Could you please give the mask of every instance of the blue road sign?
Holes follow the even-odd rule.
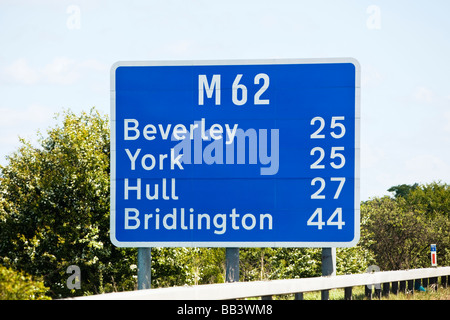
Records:
[[[360,68],[355,59],[319,59],[314,60],[185,61],[169,62],[118,62],[111,68],[111,240],[115,245],[128,247],[179,246],[212,247],[342,247],[355,245],[359,238],[359,184]]]

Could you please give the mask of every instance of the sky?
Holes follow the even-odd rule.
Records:
[[[20,147],[19,136],[34,141],[38,129],[42,132],[56,124],[55,114],[66,109],[76,112],[87,111],[93,106],[105,114],[110,114],[110,68],[115,61],[138,60],[200,60],[313,58],[352,57],[358,60],[361,66],[361,200],[387,195],[389,187],[401,184],[441,182],[450,183],[450,21],[450,2],[446,0],[338,0],[292,1],[240,0],[128,1],[96,0],[0,0],[0,165],[7,165],[7,156]]]

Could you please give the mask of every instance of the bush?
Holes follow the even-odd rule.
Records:
[[[22,272],[17,272],[9,268],[4,267],[0,265],[0,300],[46,300],[51,299],[46,294],[49,288],[45,287],[43,282],[39,281],[33,280],[31,276],[26,274]]]
[[[8,165],[0,168],[0,264],[24,271],[31,275],[45,279],[45,284],[50,287],[52,296],[57,297],[130,289],[134,288],[133,272],[129,267],[135,260],[136,250],[117,248],[109,241],[109,120],[93,109],[88,113],[74,114],[68,111],[63,114],[62,124],[49,129],[45,135],[40,135],[37,147],[22,139],[20,148],[8,158]],[[66,285],[66,281],[69,276],[65,271],[69,265],[77,265],[81,271],[81,290],[70,290]]]
[[[369,249],[373,254],[377,265],[383,270],[391,270],[430,267],[430,244],[436,244],[438,251],[438,261],[440,265],[450,265],[450,220],[449,216],[450,208],[450,188],[445,184],[434,182],[427,185],[420,185],[416,184],[412,186],[403,185],[391,188],[396,190],[401,186],[402,192],[396,194],[395,198],[386,197],[373,199],[362,204],[361,209],[362,218],[365,222],[362,226],[362,245]]]

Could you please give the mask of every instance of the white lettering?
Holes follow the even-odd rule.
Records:
[[[182,124],[177,124],[176,126],[175,124],[173,131],[173,135],[176,140],[180,140],[185,139],[187,131],[186,127]],[[181,134],[182,136],[179,135]]]
[[[236,209],[234,207],[232,210],[232,214],[230,214],[230,216],[232,219],[232,227],[234,230],[238,230],[239,228],[240,227],[236,225],[236,217],[237,219],[240,215],[236,213]]]
[[[177,165],[180,170],[184,170],[183,166],[181,165],[180,160],[181,159],[183,155],[181,154],[177,155],[176,159],[175,156],[174,148],[171,148],[171,170],[174,170],[175,165]]]
[[[236,123],[233,127],[233,130],[230,130],[230,128],[228,124],[225,124],[225,126],[227,134],[228,140],[227,139],[226,144],[230,144],[233,142],[238,126]]]
[[[210,129],[209,132],[211,138],[215,140],[222,139],[223,129],[221,125],[217,124],[213,124]]]
[[[151,124],[149,124],[145,126],[143,131],[143,135],[145,139],[150,140],[150,141],[155,139],[157,137],[153,136],[156,134],[157,130],[155,126]]]
[[[212,98],[213,92],[214,89],[215,91],[215,103],[216,105],[220,105],[221,101],[220,96],[220,75],[216,74],[217,75],[213,75],[212,79],[211,84],[208,84],[208,81],[206,75],[199,75],[198,78],[198,85],[199,91],[198,104],[200,105],[204,105],[204,92],[206,91],[207,98]]]
[[[225,139],[227,144],[231,144],[234,139],[238,128],[238,124],[231,125],[227,124],[222,125],[217,123],[212,124],[207,131],[205,117],[200,120],[196,121],[192,124],[189,125],[189,129],[183,124],[179,123],[175,125],[169,124],[165,125],[161,124],[153,125],[155,124],[148,124],[143,128],[142,133],[143,138],[149,141],[155,140],[158,132],[162,140],[167,140],[170,136],[172,141],[184,140],[186,139],[195,140],[195,129],[200,129],[201,139],[207,141],[211,139],[218,140],[223,139],[225,134]],[[135,119],[124,119],[124,140],[136,140],[141,136],[141,132],[139,129],[139,122]]]
[[[216,214],[213,219],[213,223],[216,228],[221,230],[215,230],[214,233],[219,234],[224,234],[226,231],[226,215],[224,214]],[[221,223],[218,222],[219,218],[221,221]]]
[[[139,215],[139,211],[137,209],[129,208],[125,208],[125,229],[127,230],[131,229],[135,229],[139,228],[140,224],[140,220],[138,219]],[[132,220],[134,221],[134,225],[130,225],[128,221]],[[134,216],[130,216],[130,213],[134,213]]]
[[[242,216],[237,213],[237,209],[233,208],[230,213],[226,214],[220,213],[214,214],[204,213],[195,213],[193,208],[189,208],[189,213],[186,213],[186,208],[174,208],[169,212],[162,215],[160,220],[160,209],[156,208],[154,212],[146,213],[141,216],[139,210],[135,208],[125,208],[125,229],[137,229],[142,225],[145,230],[151,229],[160,230],[161,225],[160,223],[162,218],[162,226],[164,230],[209,230],[217,235],[224,235],[230,226],[233,230],[239,230],[241,226],[248,231],[254,230],[256,228],[260,230],[273,230],[273,217],[270,213],[256,215],[249,213]]]
[[[160,130],[161,136],[163,140],[167,140],[167,139],[169,135],[170,129],[172,125],[170,124],[169,123],[166,127],[166,129],[164,132],[164,128],[162,124],[158,124],[159,130]]]
[[[142,157],[141,162],[142,168],[146,170],[151,170],[155,167],[156,161],[153,155],[151,154],[147,154]],[[146,159],[150,159],[151,161],[149,166],[147,166],[146,161]],[[161,163],[160,164],[161,166]]]
[[[136,191],[136,198],[134,199],[141,200],[141,189],[143,193],[145,190],[145,195],[146,199],[151,200],[158,200],[161,189],[162,191],[162,200],[178,200],[179,198],[176,193],[176,179],[172,178],[170,181],[171,186],[170,189],[170,197],[169,194],[169,190],[168,183],[166,178],[162,178],[161,183],[161,187],[159,189],[160,183],[146,183],[144,186],[141,182],[141,178],[136,178],[136,185],[130,187],[129,179],[125,178],[124,181],[124,199],[126,200],[130,199],[129,191]],[[153,189],[153,195],[151,190]]]
[[[124,139],[127,140],[135,140],[139,138],[140,134],[139,130],[137,129],[139,125],[138,121],[135,119],[124,119]],[[133,136],[129,136],[129,132],[130,130],[135,132],[135,135]],[[130,127],[129,124],[132,123],[135,125],[132,127]]]
[[[163,219],[163,225],[165,229],[170,230],[177,229],[177,225],[176,212],[177,212],[176,208],[173,208],[173,212],[165,215]],[[167,219],[171,219],[173,224],[169,225]]]
[[[125,179],[124,182],[124,199],[127,200],[128,200],[129,197],[128,192],[131,191],[136,191],[137,193],[136,199],[140,200],[141,198],[141,180],[139,177],[137,180],[137,185],[135,186],[129,186],[129,179]]]
[[[245,214],[242,219],[242,225],[246,230],[250,230],[254,228],[256,224],[256,219],[254,215],[249,213],[247,214]],[[247,225],[246,220],[249,218],[251,220],[251,224],[249,225]]]
[[[131,170],[135,170],[135,162],[141,150],[142,149],[137,149],[137,150],[134,155],[131,155],[130,151],[128,150],[130,149],[125,149],[125,151],[127,154],[131,162]]]
[[[273,223],[272,219],[272,215],[270,214],[264,214],[260,215],[260,230],[263,230],[264,228],[264,219],[267,219],[268,223],[268,229],[271,230],[272,230],[272,223]]]

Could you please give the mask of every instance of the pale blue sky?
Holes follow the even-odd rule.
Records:
[[[362,68],[361,185],[361,200],[386,194],[390,186],[405,183],[428,183],[434,180],[450,181],[450,20],[450,1],[394,0],[250,1],[246,0],[230,1],[129,1],[0,0],[0,164],[6,164],[5,156],[19,147],[18,136],[32,138],[38,129],[44,130],[55,123],[53,115],[66,107],[76,111],[87,110],[94,105],[104,113],[109,114],[109,68],[117,60],[183,60],[353,57],[359,60]]]

